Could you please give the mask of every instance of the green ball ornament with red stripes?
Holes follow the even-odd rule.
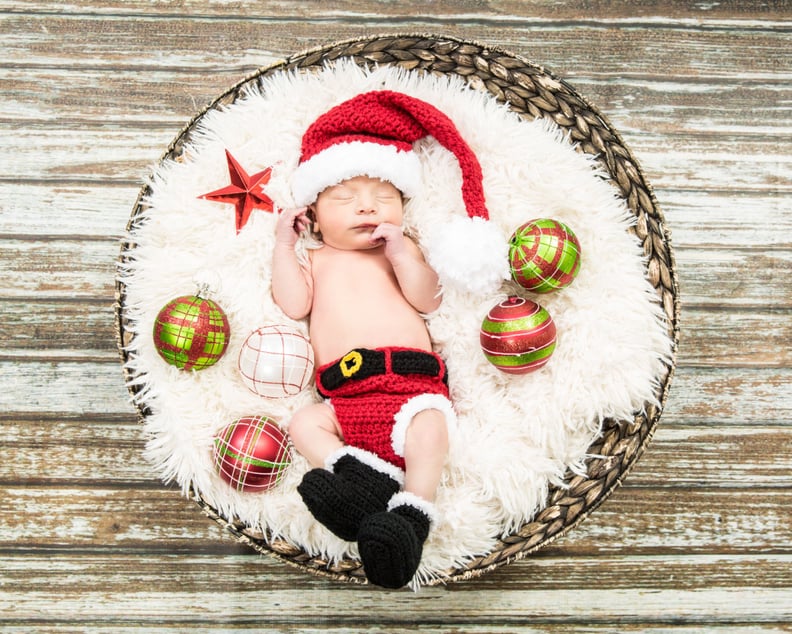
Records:
[[[535,219],[522,225],[512,234],[509,244],[509,259],[512,278],[525,289],[538,293],[545,293],[561,289],[571,284],[579,272],[581,255],[581,249],[579,241],[572,230],[564,223],[551,219]]]
[[[215,302],[199,295],[180,296],[171,301],[162,308],[156,318],[153,329],[153,336],[156,349],[160,356],[168,363],[184,370],[202,370],[215,364],[224,354],[228,345],[230,334],[229,322],[225,313]]]
[[[503,372],[510,374],[524,374],[532,372],[542,367],[548,362],[556,347],[556,325],[547,310],[533,301],[516,296],[512,296],[493,307],[482,322],[480,333],[480,345],[485,356],[489,362]]]

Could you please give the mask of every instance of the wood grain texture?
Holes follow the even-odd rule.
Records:
[[[792,339],[792,168],[789,105],[792,100],[792,12],[787,2],[593,2],[420,0],[411,4],[357,0],[336,3],[173,0],[82,0],[71,2],[0,0],[0,431],[0,630],[10,632],[225,631],[340,632],[420,631],[425,632],[783,632],[792,620],[792,371],[789,343]],[[313,46],[347,38],[398,32],[440,32],[505,48],[561,74],[608,117],[640,161],[664,212],[675,252],[682,299],[682,334],[671,394],[656,434],[624,485],[579,527],[533,556],[471,582],[396,594],[318,578],[242,548],[171,487],[155,480],[144,459],[145,439],[123,383],[113,332],[114,272],[123,230],[143,180],[181,128],[210,101],[249,73]]]

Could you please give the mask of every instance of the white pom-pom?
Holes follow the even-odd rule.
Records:
[[[430,265],[437,273],[443,286],[450,287],[480,295],[497,292],[502,282],[510,277],[510,271],[508,259],[508,242],[495,224],[478,217],[471,217],[456,216],[450,222],[430,232],[426,240],[427,259]]]

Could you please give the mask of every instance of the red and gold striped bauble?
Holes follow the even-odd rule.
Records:
[[[223,310],[213,301],[196,295],[177,297],[161,309],[155,321],[153,331],[154,342],[158,353],[167,362],[181,369],[188,370],[201,370],[215,364],[225,352],[229,341],[230,331],[228,320]]]
[[[515,296],[511,296],[491,309],[482,323],[480,334],[480,343],[486,359],[503,372],[511,374],[524,374],[537,370],[547,363],[556,346],[556,327],[550,314],[541,306],[533,301]]]
[[[579,241],[571,229],[564,223],[551,219],[536,219],[521,225],[510,237],[509,256],[512,278],[524,288],[537,293],[544,293],[563,288],[571,284],[578,273],[580,265],[581,249]]]
[[[250,416],[240,418],[223,429],[214,439],[214,465],[221,478],[239,491],[264,491],[276,485],[291,462],[291,448],[286,436],[271,418],[264,416]]]

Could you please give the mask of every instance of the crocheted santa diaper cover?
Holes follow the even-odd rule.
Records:
[[[441,358],[434,353],[408,348],[390,347],[373,349],[355,349],[337,361],[324,365],[317,370],[316,383],[320,395],[329,401],[334,410],[346,444],[369,451],[401,469],[405,469],[404,448],[407,429],[416,414],[428,409],[437,409],[443,413],[450,428],[455,424],[455,416],[449,397],[446,366]]]

